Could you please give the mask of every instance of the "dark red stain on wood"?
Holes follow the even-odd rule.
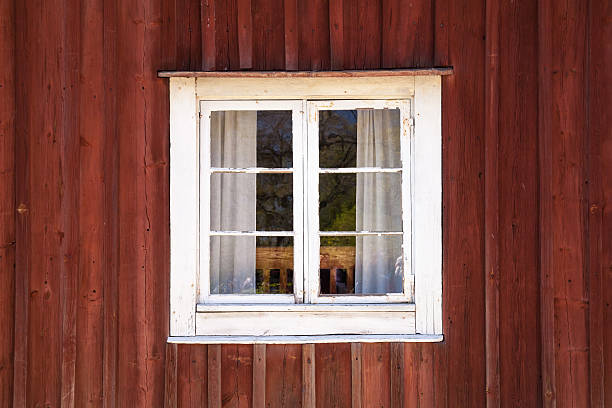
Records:
[[[486,401],[495,405],[593,406],[612,405],[612,167],[610,42],[612,11],[604,2],[523,2],[423,0],[340,1],[250,0],[141,0],[125,2],[63,0],[35,8],[17,1],[0,4],[0,183],[0,322],[6,335],[0,339],[0,405],[149,406],[249,406],[253,397],[253,346],[213,346],[189,345],[167,346],[169,253],[168,80],[157,78],[157,70],[332,70],[454,66],[454,74],[443,79],[443,213],[444,344],[362,345],[359,398],[354,399],[350,344],[315,346],[315,398],[318,407],[348,406],[356,399],[365,406],[484,406]],[[302,405],[302,346],[268,345],[266,351],[265,396],[266,407]],[[491,264],[498,271],[492,286],[487,286]],[[497,61],[496,75],[490,72],[492,58]],[[496,238],[485,236],[495,224]],[[492,40],[498,52],[487,55]],[[500,302],[490,302],[491,287]],[[486,102],[497,99],[495,110]]]

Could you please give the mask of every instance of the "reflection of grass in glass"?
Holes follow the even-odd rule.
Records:
[[[320,239],[320,247],[333,246],[345,246],[356,247],[356,236],[336,236],[332,237],[328,236],[321,236]]]
[[[320,174],[320,231],[350,231],[355,230],[356,220],[356,174]]]

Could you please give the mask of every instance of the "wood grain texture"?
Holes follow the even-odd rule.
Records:
[[[587,3],[575,2],[552,8],[553,22],[564,21],[561,25],[552,23],[552,98],[551,139],[552,171],[552,226],[551,236],[553,257],[552,261],[554,313],[555,375],[557,403],[579,406],[587,406],[589,402],[588,368],[589,362],[588,323],[589,299],[586,260],[586,218],[587,214],[585,160],[586,102],[587,96],[583,81],[586,74],[586,31]]]
[[[221,346],[221,394],[223,407],[238,407],[251,406],[253,402],[253,345],[228,345]]]
[[[255,344],[253,347],[253,371],[252,375],[253,383],[253,400],[252,407],[262,408],[265,407],[266,401],[266,344]]]
[[[285,39],[284,30],[280,29],[272,29],[272,27],[283,27],[284,23],[284,15],[278,11],[283,10],[284,0],[252,0],[253,20],[253,26],[252,30],[253,40],[253,61],[252,68],[255,70],[281,70],[285,69]]]
[[[166,370],[165,383],[164,406],[166,408],[177,408],[177,389],[178,391],[177,376],[179,375],[177,371],[178,361],[177,344],[166,344]]]
[[[352,365],[351,350],[351,344],[317,344],[315,357],[316,405],[318,407],[342,407],[351,405],[352,398],[351,396],[352,392],[351,369]]]
[[[382,67],[425,67],[433,65],[434,45],[434,6],[435,2],[422,0],[418,1],[400,0],[382,0],[382,7]]]
[[[266,380],[265,384],[266,388],[266,406],[273,407],[302,407],[302,345],[266,345]]]
[[[612,248],[607,243],[612,242],[612,212],[606,203],[612,202],[612,160],[612,134],[609,130],[610,126],[610,116],[607,108],[612,102],[612,72],[605,67],[612,54],[612,48],[608,39],[612,33],[612,26],[609,22],[612,17],[612,9],[603,3],[591,1],[589,5],[589,14],[587,38],[591,48],[588,54],[588,70],[587,77],[589,98],[587,111],[588,131],[587,135],[588,163],[587,171],[588,187],[588,225],[590,301],[589,318],[590,362],[589,372],[591,380],[590,395],[591,407],[612,405]]]
[[[363,404],[362,403],[362,397],[363,393],[362,386],[362,343],[351,343],[351,390],[352,408],[361,408]]]
[[[499,110],[499,136],[498,153],[499,197],[506,197],[499,201],[498,215],[500,228],[498,236],[499,248],[499,299],[522,299],[516,303],[501,302],[499,312],[499,326],[500,375],[503,380],[500,385],[500,401],[514,400],[518,404],[533,406],[540,404],[539,367],[540,354],[538,348],[529,346],[538,342],[539,318],[532,312],[538,308],[539,277],[537,273],[539,260],[538,242],[533,239],[538,233],[538,184],[533,175],[538,173],[537,158],[537,68],[529,62],[537,57],[537,29],[527,22],[537,18],[537,5],[502,3],[500,7],[500,41],[499,54],[500,64],[505,68],[500,73],[500,98],[504,108]],[[512,356],[521,355],[521,364],[511,363]]]
[[[237,13],[238,35],[239,65],[240,69],[251,69],[253,65],[253,17],[252,13],[251,0],[237,0]]]
[[[222,365],[221,354],[222,352],[221,345],[210,345],[208,348],[208,369],[207,378],[208,380],[207,385],[208,407],[213,408],[219,408],[222,404]]]
[[[298,48],[299,44],[298,37],[299,32],[298,29],[298,0],[284,0],[284,33],[285,55],[285,70],[298,70],[298,58],[299,52]]]
[[[355,389],[365,405],[378,403],[409,406],[612,406],[612,250],[611,181],[612,145],[610,138],[610,7],[604,2],[522,2],[423,0],[338,1],[250,0],[252,70],[335,70],[454,66],[454,74],[443,78],[443,308],[445,341],[440,344],[404,344],[402,359],[396,345],[363,345],[359,380],[351,344],[312,345],[314,368],[303,381],[303,348],[298,345],[266,345],[265,402],[267,406],[302,406],[302,384],[307,384],[309,404],[320,406],[356,406]],[[13,0],[0,4],[0,266],[0,324],[15,333],[0,340],[0,406],[162,406],[166,398],[166,374],[175,362],[165,346],[168,329],[168,86],[157,70],[238,70],[245,62],[244,32],[239,23],[238,0],[138,0],[131,2],[56,0],[37,7]],[[234,406],[253,403],[253,346],[177,345],[175,390],[177,406]],[[488,280],[493,266],[500,265],[494,280]],[[493,297],[498,281],[499,303]]]
[[[488,34],[486,44],[485,96],[486,100],[485,155],[485,273],[486,363],[486,376],[487,406],[500,407],[500,337],[499,292],[500,273],[499,262],[500,249],[499,234],[500,227],[499,206],[499,166],[500,66],[500,3],[496,0],[488,0],[486,4],[486,29]]]
[[[316,399],[316,380],[317,376],[316,371],[317,367],[316,358],[316,349],[314,344],[305,344],[301,346],[302,352],[302,406],[306,408],[317,406]]]
[[[105,203],[105,181],[103,176],[105,167],[104,155],[106,126],[103,119],[105,114],[104,71],[104,54],[97,51],[104,47],[104,5],[102,1],[89,1],[82,4],[80,26],[88,29],[82,31],[80,54],[84,56],[80,67],[81,77],[79,85],[79,118],[92,118],[92,120],[79,120],[79,165],[75,167],[79,174],[74,178],[79,181],[79,206],[73,210],[78,216],[79,225],[78,232],[79,249],[77,283],[78,289],[76,317],[77,321],[76,334],[75,385],[76,393],[74,402],[76,406],[102,406],[103,402],[104,316],[104,273],[108,266],[105,256],[105,246],[99,243],[104,242],[107,227],[99,221],[104,219]]]
[[[215,0],[202,0],[200,5],[201,9],[202,46],[202,69],[207,71],[214,70],[216,65],[216,23]]]
[[[3,2],[0,6],[0,60],[5,61],[0,66],[0,186],[4,186],[0,190],[0,326],[5,334],[0,340],[0,406],[10,406],[13,401],[15,303],[16,226],[15,218],[16,214],[15,201],[16,188],[15,159],[16,154],[15,121],[16,110],[15,91],[16,87],[15,78],[15,5],[10,2]]]

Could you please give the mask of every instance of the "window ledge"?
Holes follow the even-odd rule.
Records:
[[[426,76],[431,75],[444,76],[453,74],[453,67],[432,67],[428,68],[416,68],[402,69],[380,70],[355,70],[333,71],[158,71],[158,77],[165,78],[179,77],[186,78],[201,78],[205,77],[220,78],[311,78],[366,77],[409,76]]]
[[[443,335],[423,335],[419,334],[403,335],[388,335],[381,334],[377,335],[317,335],[295,336],[198,336],[176,337],[168,337],[167,342],[179,344],[301,344],[324,343],[350,343],[354,342],[367,343],[400,342],[412,342],[416,343],[433,342],[441,342],[444,340]]]

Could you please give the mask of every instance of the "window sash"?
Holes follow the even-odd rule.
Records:
[[[305,289],[305,302],[314,304],[321,303],[326,304],[385,303],[413,303],[414,276],[412,270],[412,229],[411,222],[412,214],[411,201],[413,136],[411,126],[411,102],[407,99],[399,100],[335,100],[307,101],[308,158],[306,176],[307,180],[308,220],[306,227],[308,239],[308,265],[309,272],[306,276]],[[334,236],[335,235],[402,235],[403,275],[403,293],[375,294],[328,295],[320,294],[320,236]],[[400,172],[402,180],[402,232],[389,231],[381,232],[359,231],[350,232],[342,231],[319,231],[319,175],[327,173],[365,173],[373,173]],[[400,109],[400,150],[401,168],[319,168],[319,111],[324,110],[354,110],[357,109]]]
[[[411,193],[412,139],[410,100],[344,100],[322,101],[288,100],[216,101],[200,101],[200,137],[205,141],[200,143],[200,203],[200,213],[199,304],[285,304],[289,303],[334,304],[395,303],[413,303],[414,276],[412,271]],[[210,236],[292,236],[294,240],[294,294],[210,294]],[[326,295],[319,294],[320,284],[320,236],[361,236],[365,235],[393,236],[402,235],[403,243],[403,293],[376,294]],[[294,231],[210,231],[210,175],[214,173],[260,174],[265,173],[293,173]],[[319,231],[319,175],[328,173],[400,173],[402,178],[402,214],[409,214],[402,217],[402,231]],[[348,168],[319,168],[318,123],[318,111],[323,110],[346,110],[351,109],[400,109],[400,148],[401,168],[366,167]],[[293,168],[265,168],[257,167],[235,168],[210,167],[210,112],[230,110],[292,110],[293,132],[292,136]],[[307,211],[303,208],[304,198],[307,198]]]
[[[304,280],[303,269],[303,214],[303,138],[303,101],[297,100],[253,100],[251,101],[200,101],[199,183],[200,187],[199,224],[199,263],[198,298],[200,303],[212,304],[243,303],[286,304],[303,302],[303,284]],[[210,294],[210,236],[292,236],[294,245],[293,294]],[[210,231],[210,178],[213,173],[284,173],[293,174],[293,231]],[[262,168],[258,167],[240,168],[211,168],[210,133],[210,120],[212,111],[242,111],[292,110],[292,138],[293,168]]]

